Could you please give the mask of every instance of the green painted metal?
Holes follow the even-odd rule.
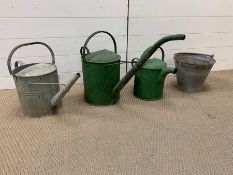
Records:
[[[84,94],[86,102],[90,104],[99,106],[104,105],[109,105],[114,104],[118,101],[119,97],[119,93],[114,95],[112,95],[112,90],[117,83],[119,82],[120,78],[120,64],[109,65],[103,64],[94,63],[90,63],[83,61],[82,62],[83,71],[84,87]],[[119,63],[120,61],[116,62]]]
[[[109,33],[105,31],[98,31],[89,36],[83,47],[82,47],[80,51],[82,56],[82,65],[84,85],[84,94],[85,100],[88,104],[99,106],[115,104],[119,99],[119,93],[112,95],[112,90],[117,83],[119,82],[120,78],[120,57],[117,53],[117,46],[114,37]],[[109,35],[112,39],[114,44],[114,52],[107,50],[103,50],[91,53],[87,47],[88,42],[92,37],[99,33],[105,33]]]
[[[121,80],[117,83],[112,92],[112,94],[116,94],[120,92],[122,89],[133,76],[134,76],[138,69],[142,67],[145,62],[149,59],[158,48],[160,48],[160,46],[167,42],[175,40],[183,40],[185,39],[185,35],[183,34],[178,34],[176,35],[171,35],[164,37],[159,40],[152,46],[151,46],[144,51],[139,60],[131,69]]]
[[[150,57],[160,46],[166,42],[173,40],[181,40],[185,39],[185,35],[179,34],[181,35],[173,35],[165,37],[161,39],[143,53],[140,60],[136,63],[128,73],[120,80],[120,63],[121,63],[119,55],[117,53],[117,46],[114,37],[109,33],[105,31],[98,31],[90,35],[86,41],[83,47],[81,47],[80,51],[82,58],[82,67],[83,71],[84,87],[85,101],[90,104],[99,106],[106,105],[110,105],[114,104],[118,102],[120,96],[120,92],[130,79],[134,76],[138,69],[142,67],[143,65]],[[98,51],[91,54],[87,46],[87,45],[91,38],[98,33],[105,33],[109,35],[112,39],[114,44],[114,53],[110,51],[106,50]]]
[[[141,99],[146,100],[155,100],[160,99],[163,95],[164,82],[167,75],[167,74],[172,73],[176,73],[176,69],[174,68],[167,67],[167,65],[164,61],[164,57],[165,55],[163,50],[160,46],[160,49],[162,53],[162,59],[160,60],[155,58],[147,60],[146,62],[136,73],[134,81],[134,90],[133,92],[135,96]],[[137,58],[132,59],[132,64],[140,60]],[[150,51],[151,47],[149,47]],[[145,51],[148,52],[148,50]]]
[[[176,68],[169,68],[166,63],[160,60],[153,58],[154,59],[150,59],[144,64],[147,65],[145,69],[144,66],[138,70],[135,76],[134,83],[134,95],[139,98],[145,100],[155,100],[160,99],[163,95],[164,82],[167,74],[176,72]]]
[[[158,69],[160,70],[167,66],[168,65],[164,62],[158,59],[151,59],[147,60],[147,62],[139,69],[147,69],[151,70],[155,69],[153,70],[158,70]]]

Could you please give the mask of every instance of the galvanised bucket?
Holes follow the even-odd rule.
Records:
[[[54,113],[56,108],[61,104],[61,100],[65,95],[80,76],[80,74],[75,74],[73,78],[66,84],[62,90],[60,90],[57,69],[55,65],[55,59],[54,54],[51,48],[47,44],[40,42],[31,42],[33,43],[28,43],[17,46],[12,50],[9,56],[7,61],[9,72],[13,76],[15,83],[20,103],[21,103],[23,113],[28,116],[37,117]],[[15,63],[15,68],[13,71],[11,68],[11,59],[16,50],[24,46],[34,45],[36,44],[40,44],[48,48],[51,54],[52,58],[52,63],[35,63],[18,66],[19,61]]]
[[[178,53],[174,55],[174,59],[177,70],[176,76],[177,78],[177,85],[178,89],[188,92],[196,92],[201,90],[206,79],[209,73],[216,61],[213,57],[214,57],[214,55],[210,55],[195,53]]]

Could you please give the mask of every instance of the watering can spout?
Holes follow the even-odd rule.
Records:
[[[176,35],[171,35],[164,37],[159,40],[153,45],[147,48],[143,53],[139,60],[125,76],[116,84],[112,91],[112,94],[115,95],[119,94],[120,92],[123,88],[128,82],[135,74],[139,68],[141,68],[144,64],[153,54],[160,46],[169,41],[178,40],[183,40],[185,39],[185,35],[183,34],[178,34]]]
[[[51,107],[54,108],[55,108],[62,99],[74,84],[76,82],[80,76],[80,74],[78,73],[76,73],[73,78],[66,83],[64,88],[57,93],[51,100]]]

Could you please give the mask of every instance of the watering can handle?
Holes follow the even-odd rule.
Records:
[[[104,33],[108,34],[111,38],[114,44],[114,52],[117,53],[117,46],[116,42],[114,38],[109,32],[105,31],[99,31],[95,32],[89,36],[84,44],[84,45],[82,48],[81,46],[80,53],[83,59],[85,59],[85,55],[89,54],[90,54],[90,52],[88,48],[87,47],[88,42],[90,41],[92,37],[99,33]],[[86,53],[87,51],[87,54]]]
[[[161,48],[163,47],[159,47],[160,50],[162,54],[161,60],[164,61],[165,53],[163,49]],[[131,62],[131,66],[133,67],[135,63],[138,63],[136,62],[140,59],[138,58],[133,58]]]
[[[8,69],[10,74],[12,75],[11,61],[12,57],[16,50],[22,47],[30,45],[40,44],[45,46],[46,47],[47,47],[51,54],[52,59],[52,63],[55,64],[55,58],[54,53],[50,46],[42,42],[30,42],[32,43],[27,43],[21,44],[15,47],[10,53],[8,57],[7,63]]]
[[[165,55],[165,53],[162,47],[159,47],[159,48],[161,52],[162,56],[161,60],[164,61]]]

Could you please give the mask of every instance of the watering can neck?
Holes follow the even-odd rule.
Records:
[[[157,80],[159,83],[163,83],[166,77],[169,73],[175,74],[177,71],[177,69],[176,68],[166,67],[162,69],[159,75]]]
[[[112,94],[115,95],[119,94],[120,92],[123,88],[133,76],[134,76],[138,69],[142,67],[143,65],[154,53],[161,45],[169,41],[178,40],[183,40],[185,39],[185,35],[183,34],[178,34],[176,35],[171,35],[164,37],[159,40],[153,45],[147,48],[143,53],[138,61],[126,75],[116,84],[112,91]]]
[[[80,74],[79,73],[75,74],[65,85],[64,88],[57,93],[51,100],[51,107],[54,108],[55,108],[66,94],[74,84],[80,76]]]

